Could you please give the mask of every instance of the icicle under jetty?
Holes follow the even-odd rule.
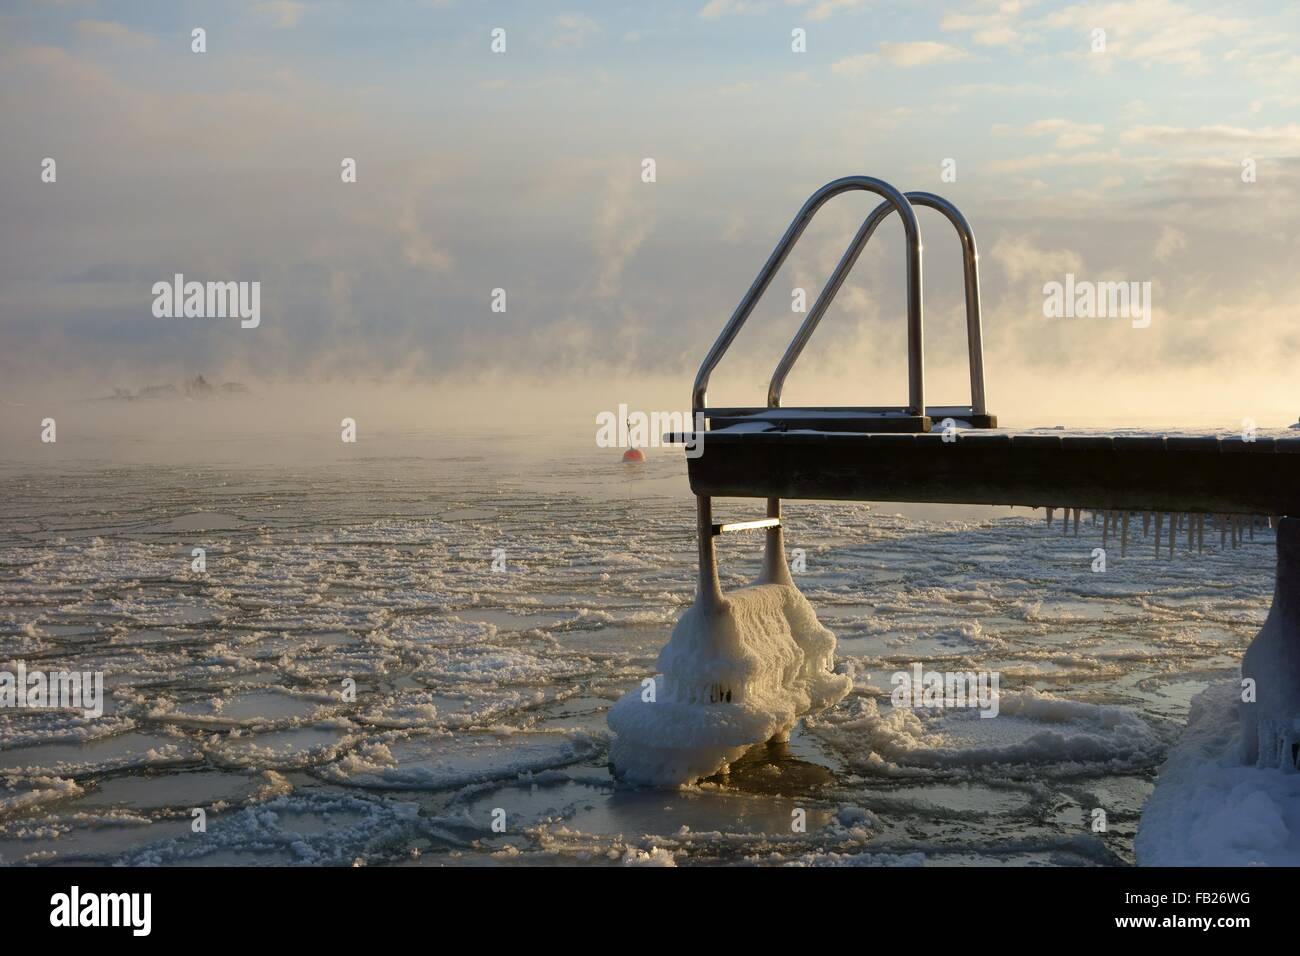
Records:
[[[629,692],[609,711],[608,724],[617,735],[610,751],[615,775],[629,783],[652,786],[680,786],[724,771],[752,745],[786,737],[801,716],[831,707],[846,695],[853,684],[850,676],[831,672],[836,637],[820,623],[809,601],[791,584],[765,583],[729,592],[721,602],[698,601],[683,614],[657,661],[661,676],[650,686]]]

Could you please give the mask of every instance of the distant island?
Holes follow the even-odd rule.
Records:
[[[172,384],[149,385],[134,391],[123,388],[115,388],[112,395],[104,397],[103,401],[174,400],[204,400],[251,395],[251,390],[246,386],[237,382],[226,382],[219,385],[211,384],[201,374],[178,385]]]

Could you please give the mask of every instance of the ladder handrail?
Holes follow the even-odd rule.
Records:
[[[880,179],[864,176],[848,176],[828,183],[815,192],[805,203],[772,253],[705,358],[697,374],[692,393],[692,412],[702,412],[706,407],[706,396],[709,377],[779,270],[789,253],[821,206],[832,197],[850,190],[866,190],[884,197],[886,206],[899,212],[903,222],[907,247],[907,263],[909,414],[924,415],[923,318],[922,285],[922,249],[920,228],[910,202],[899,190]]]
[[[933,208],[943,214],[956,229],[962,245],[972,413],[979,416],[987,413],[982,355],[982,329],[978,269],[978,252],[973,233],[967,221],[955,205],[938,195],[922,191],[909,191],[904,195],[911,205]],[[895,207],[890,202],[883,202],[864,221],[773,373],[768,389],[768,407],[779,407],[785,380],[879,224]]]

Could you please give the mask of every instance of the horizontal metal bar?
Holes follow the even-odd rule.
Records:
[[[728,533],[777,527],[781,526],[781,521],[779,517],[740,522],[724,523],[712,523],[712,534],[715,536]]]

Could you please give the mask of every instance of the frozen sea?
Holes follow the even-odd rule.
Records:
[[[1134,525],[1126,558],[1112,540],[1105,573],[1091,570],[1102,531],[1086,519],[1076,538],[1028,510],[789,502],[787,547],[804,549],[807,570],[795,576],[856,674],[850,697],[781,745],[754,749],[726,777],[674,792],[620,788],[609,775],[606,710],[647,675],[694,586],[694,511],[679,450],[657,449],[638,467],[585,440],[542,444],[507,434],[394,434],[322,455],[274,438],[183,466],[164,448],[140,454],[60,439],[58,454],[29,449],[0,465],[0,667],[104,672],[106,713],[0,711],[0,862],[7,864],[315,865],[726,864],[1122,865],[1133,862],[1133,833],[1160,764],[1182,728],[1191,699],[1210,682],[1232,675],[1270,604],[1274,540],[1266,529],[1234,551],[1207,529],[1205,554],[1190,554],[1184,535],[1172,560]],[[890,675],[919,662],[929,670],[995,670],[1001,674],[1001,715],[989,721],[970,711],[906,711],[889,706]],[[720,547],[724,589],[756,575],[762,536],[734,535]],[[758,516],[759,501],[722,501],[722,516]],[[206,549],[206,572],[192,571],[192,548]]]

